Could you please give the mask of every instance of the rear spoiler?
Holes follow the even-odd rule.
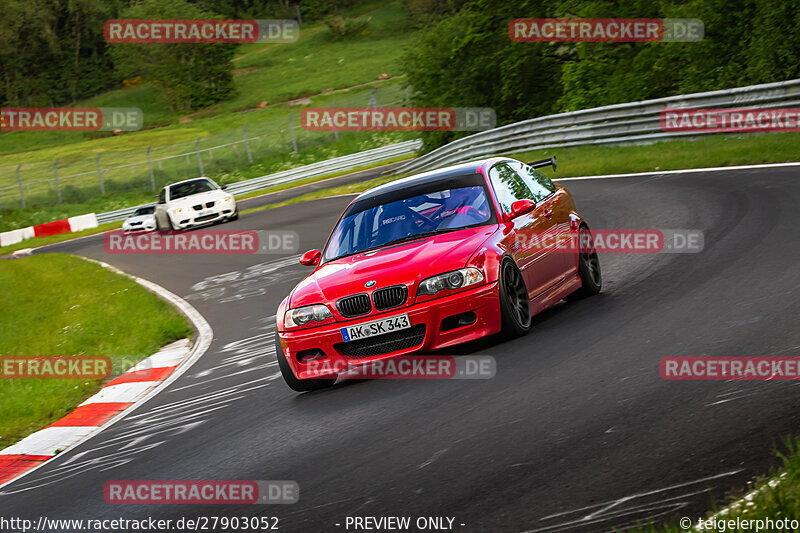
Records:
[[[554,173],[556,170],[557,164],[556,157],[554,156],[548,159],[540,160],[527,163],[530,167],[535,168],[540,168],[549,166],[553,165],[552,166]]]

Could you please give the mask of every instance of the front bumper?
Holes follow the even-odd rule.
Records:
[[[172,212],[170,216],[174,229],[185,229],[193,227],[202,226],[225,220],[234,216],[236,212],[236,205],[234,201],[230,202],[220,202],[211,208],[207,208],[201,211],[194,210],[193,208],[184,209],[181,213]]]
[[[368,362],[391,358],[410,353],[435,350],[474,340],[499,332],[501,327],[498,284],[495,282],[444,297],[409,306],[304,330],[279,332],[279,339],[285,356],[295,376],[300,379],[329,377],[349,368]],[[408,314],[412,328],[400,332],[407,332],[406,342],[386,341],[387,334],[370,338],[385,347],[402,346],[398,349],[369,356],[370,352],[380,352],[381,348],[362,350],[356,355],[350,346],[344,346],[341,328],[401,314]],[[302,364],[297,357],[298,352],[315,349],[322,350],[328,358]],[[472,312],[476,318],[471,324],[453,327],[452,320],[443,324],[447,318]],[[414,342],[413,346],[405,347],[409,342]]]
[[[148,222],[140,225],[132,226],[123,224],[122,229],[124,232],[131,233],[141,231],[155,231],[156,229],[155,223]]]

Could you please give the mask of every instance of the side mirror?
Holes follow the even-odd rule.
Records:
[[[221,188],[221,190],[225,190],[227,189],[227,185],[223,185],[219,188]]]
[[[518,200],[512,203],[510,217],[515,218],[521,215],[531,212],[536,206],[535,202],[531,200],[527,199],[521,199],[523,200]]]
[[[306,266],[315,266],[319,265],[321,257],[321,251],[314,249],[308,251],[300,258],[299,263]]]

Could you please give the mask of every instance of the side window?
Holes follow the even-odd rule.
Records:
[[[489,172],[490,180],[497,195],[500,203],[505,213],[510,213],[513,202],[524,199],[529,199],[537,202],[537,198],[523,179],[508,163],[498,163],[491,168]]]
[[[159,204],[163,204],[166,203],[166,188],[165,188],[161,190],[161,191],[158,198],[158,202]]]
[[[539,171],[521,163],[514,163],[510,165],[519,173],[533,193],[537,203],[548,197],[556,191],[556,187],[546,175]]]

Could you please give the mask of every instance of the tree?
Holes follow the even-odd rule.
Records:
[[[183,111],[203,108],[230,97],[235,92],[231,70],[236,44],[142,44],[120,43],[111,45],[111,51],[118,73],[125,78],[139,76],[156,84],[172,109]],[[142,0],[122,12],[122,18],[131,19],[213,19],[221,17],[182,0]]]
[[[556,102],[561,93],[560,80],[561,61],[558,47],[547,43],[520,43],[511,41],[507,32],[508,23],[512,18],[545,16],[547,2],[524,2],[516,7],[499,0],[478,0],[466,4],[458,13],[442,19],[423,32],[403,58],[404,69],[408,76],[408,83],[413,89],[414,105],[430,107],[494,107],[499,125],[554,112]],[[426,132],[423,136],[426,150],[434,148],[466,133],[444,132]]]

